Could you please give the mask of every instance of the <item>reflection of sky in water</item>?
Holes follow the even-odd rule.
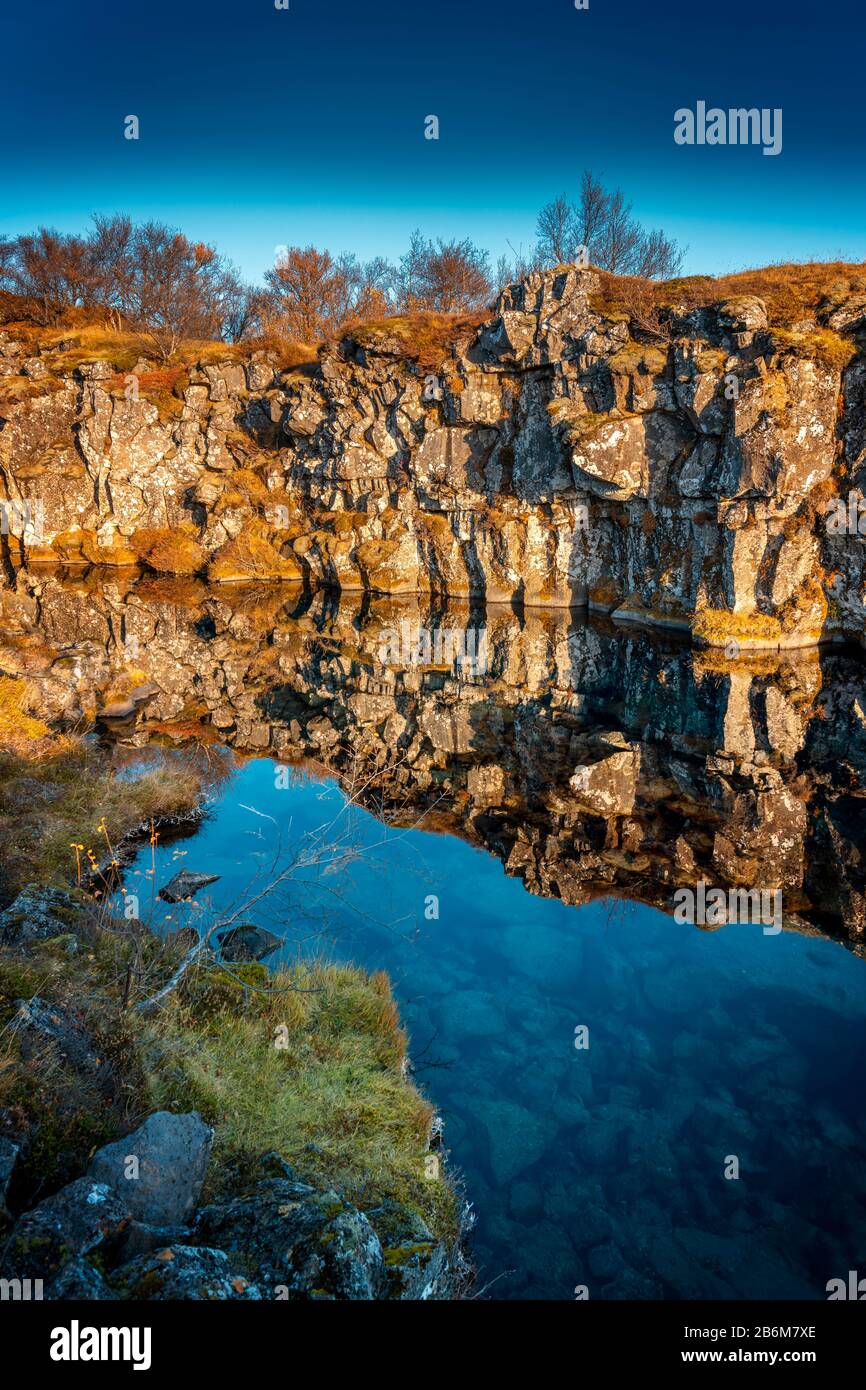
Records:
[[[681,925],[648,907],[600,902],[579,909],[533,896],[492,857],[452,837],[386,828],[352,807],[338,821],[341,833],[367,851],[348,871],[294,887],[281,903],[261,904],[248,919],[288,935],[287,956],[299,945],[390,972],[423,1086],[446,1118],[446,1141],[479,1217],[475,1241],[482,1283],[495,1279],[490,1296],[572,1298],[575,1284],[587,1284],[591,1297],[824,1297],[826,1280],[866,1264],[864,1069],[866,1065],[866,963],[833,942],[733,924],[712,933]],[[278,791],[272,763],[258,760],[242,767],[196,839],[157,850],[157,887],[179,867],[222,875],[196,908],[157,906],[171,927],[243,899],[253,874],[269,874],[279,836],[286,848],[336,815],[343,799],[333,784],[298,781]],[[739,1157],[740,1180],[723,1177],[728,1155]],[[589,1027],[589,1050],[574,1049],[578,1024]],[[438,896],[439,920],[425,920],[425,898]],[[141,878],[128,877],[128,888],[149,900]],[[136,863],[145,870],[149,848]]]

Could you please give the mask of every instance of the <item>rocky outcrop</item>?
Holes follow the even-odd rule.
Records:
[[[95,1153],[89,1175],[75,1180],[19,1216],[0,1246],[2,1277],[9,1282],[42,1280],[44,1298],[56,1300],[298,1300],[447,1299],[457,1297],[466,1274],[461,1253],[436,1240],[416,1214],[391,1201],[363,1213],[334,1189],[319,1189],[301,1180],[277,1153],[263,1155],[246,1191],[197,1207],[210,1155],[212,1132],[196,1114],[154,1113],[136,1130]],[[6,1144],[5,1160],[11,1172],[14,1146]]]
[[[556,608],[586,605],[624,620],[679,627],[712,646],[803,647],[864,632],[864,562],[857,502],[866,479],[864,322],[861,303],[841,286],[810,317],[783,331],[769,323],[764,301],[748,296],[673,314],[653,331],[606,303],[596,273],[563,266],[512,286],[501,295],[493,317],[425,366],[389,328],[365,328],[322,352],[315,370],[280,371],[268,355],[192,368],[176,396],[150,400],[107,362],[87,363],[5,410],[0,437],[0,483],[10,519],[6,567],[49,561],[84,567],[143,565],[153,571],[229,582],[269,579],[352,592],[435,595]],[[9,370],[19,370],[29,349],[4,335],[0,350]],[[851,500],[855,525],[840,526],[838,504]]]

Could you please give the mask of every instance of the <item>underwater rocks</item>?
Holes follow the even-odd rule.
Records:
[[[673,317],[668,331],[648,334],[605,299],[604,285],[594,271],[562,267],[530,276],[502,292],[490,320],[446,348],[432,372],[386,329],[360,328],[323,350],[313,371],[280,371],[261,352],[241,363],[196,365],[172,402],[125,398],[108,363],[83,364],[48,393],[8,406],[0,434],[0,499],[14,514],[9,541],[11,562],[145,568],[159,574],[229,583],[280,581],[350,592],[436,595],[548,607],[589,606],[627,621],[677,628],[710,646],[772,649],[807,646],[840,636],[863,640],[866,561],[857,537],[827,525],[828,503],[863,487],[866,383],[861,305],[839,296],[790,332],[772,327],[762,300],[728,300]],[[3,353],[13,361],[19,346],[6,340]]]
[[[174,875],[170,882],[159,890],[158,897],[170,903],[178,903],[188,901],[203,888],[219,880],[219,875],[210,875],[183,870]]]
[[[220,947],[220,953],[223,959],[230,962],[255,962],[264,960],[274,953],[284,943],[280,937],[264,929],[251,924],[242,924],[226,931],[215,933]]]

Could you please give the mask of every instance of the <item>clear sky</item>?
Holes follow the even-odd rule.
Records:
[[[155,0],[132,5],[110,0],[19,0],[0,20],[4,52],[0,232],[15,233],[43,223],[67,230],[82,228],[93,212],[128,211],[140,220],[154,216],[215,245],[257,280],[281,244],[324,244],[332,250],[398,256],[416,225],[429,236],[470,237],[496,255],[533,244],[537,209],[559,191],[575,191],[584,166],[625,189],[641,219],[688,243],[687,271],[715,273],[784,259],[866,259],[866,174],[863,67],[866,9],[861,0],[723,0],[694,6],[662,0],[592,0],[584,12],[570,0],[293,0],[281,11],[269,0]],[[783,108],[783,151],[766,157],[759,147],[681,147],[673,141],[674,111],[702,99],[710,106]],[[140,119],[140,140],[124,140],[124,116]],[[439,116],[440,140],[424,140],[425,116]]]

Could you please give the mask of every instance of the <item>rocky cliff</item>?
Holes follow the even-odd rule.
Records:
[[[267,350],[164,374],[142,361],[124,372],[114,360],[82,361],[69,342],[46,348],[9,330],[0,337],[0,496],[5,497],[7,575],[21,564],[132,565],[223,582],[263,578],[387,594],[418,593],[557,607],[590,606],[617,618],[678,627],[711,644],[778,648],[864,636],[864,572],[859,500],[866,474],[866,295],[844,274],[799,318],[752,294],[691,306],[673,301],[653,322],[621,303],[597,273],[563,266],[505,290],[490,320],[419,348],[401,319],[359,329],[301,369],[283,369]]]

